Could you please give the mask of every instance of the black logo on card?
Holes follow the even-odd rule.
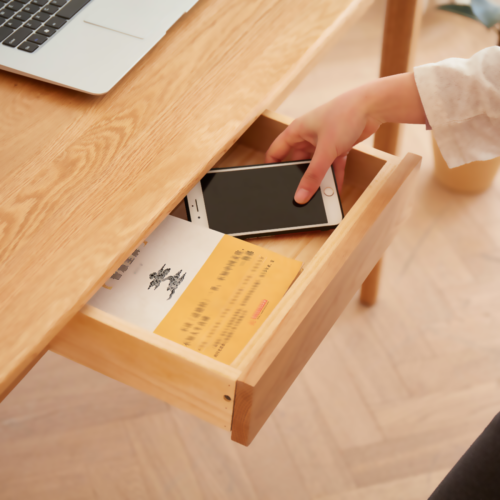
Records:
[[[154,272],[149,275],[151,282],[148,288],[149,289],[153,287],[156,291],[163,281],[169,281],[167,288],[167,292],[171,292],[167,300],[171,299],[173,295],[184,279],[187,273],[184,273],[181,277],[182,269],[174,275],[167,276],[172,268],[165,269],[165,263],[158,272]]]

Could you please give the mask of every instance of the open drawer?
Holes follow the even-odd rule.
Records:
[[[371,148],[358,146],[349,154],[344,185],[341,197],[346,217],[334,232],[314,232],[257,239],[252,242],[304,262],[304,270],[266,321],[231,365],[226,365],[158,335],[130,324],[90,306],[85,306],[51,343],[50,349],[66,357],[194,414],[211,423],[232,432],[232,439],[244,445],[249,445],[385,250],[408,213],[413,183],[421,158],[410,153],[403,160]],[[265,150],[290,121],[272,111],[262,114],[215,166],[228,166],[263,163]]]

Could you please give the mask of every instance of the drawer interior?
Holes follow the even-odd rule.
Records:
[[[51,350],[192,413],[226,430],[231,429],[237,380],[260,352],[255,346],[258,341],[261,345],[266,336],[272,335],[272,329],[262,327],[230,367],[153,333],[136,327],[90,306],[85,306],[56,338],[50,346]],[[263,163],[266,150],[277,135],[289,124],[290,120],[272,112],[265,112],[237,141],[214,167],[222,167]],[[387,161],[393,157],[369,148],[356,147],[349,155],[341,198],[346,216]],[[331,231],[315,231],[305,233],[253,239],[252,242],[286,256],[302,261],[305,270],[315,261],[315,257],[329,237],[335,238]],[[185,210],[182,202],[171,214],[185,218]],[[297,279],[292,288],[300,286]],[[272,319],[274,312],[266,323]]]
[[[256,121],[227,152],[213,168],[260,164],[265,162],[265,153],[276,137],[291,123],[291,119],[275,112],[267,111],[256,120]],[[351,151],[348,156],[344,181],[340,194],[344,215],[347,215],[360,197],[389,159],[393,157],[375,149],[367,147],[357,147]],[[285,256],[302,262],[304,271],[314,261],[314,257],[330,237],[335,238],[334,230],[326,231],[313,231],[268,237],[249,239],[252,243],[261,246]],[[231,365],[239,370],[251,365],[254,359],[258,354],[258,350],[254,349],[255,344],[265,342],[263,335],[270,334],[268,329],[267,332],[257,332],[253,338]],[[179,207],[178,216],[182,214],[183,208]]]
[[[211,168],[224,168],[228,167],[261,164],[265,162],[265,153],[275,138],[291,123],[291,119],[275,112],[265,111],[217,163]],[[390,157],[391,156],[372,148],[352,149],[348,157],[344,182],[340,195],[344,214],[347,214]],[[332,233],[332,229],[327,231],[313,231],[268,237],[249,239],[252,243],[269,249],[287,257],[302,261],[305,268]],[[171,214],[186,219],[187,217],[184,203],[180,203]]]

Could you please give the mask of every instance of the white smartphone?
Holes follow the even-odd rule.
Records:
[[[236,237],[248,238],[310,230],[323,230],[335,228],[343,218],[343,212],[332,167],[328,170],[319,189],[307,204],[299,205],[294,200],[294,194],[301,179],[311,160],[300,161],[213,169],[189,192],[185,200],[189,220],[196,224]]]

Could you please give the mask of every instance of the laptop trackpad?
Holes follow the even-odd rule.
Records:
[[[144,39],[159,32],[166,32],[184,12],[184,2],[177,0],[135,0],[99,0],[94,2],[83,12],[83,18],[85,22],[138,38]]]

